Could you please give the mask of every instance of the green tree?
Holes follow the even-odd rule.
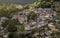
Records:
[[[14,38],[14,32],[9,32],[8,37],[10,38]]]
[[[14,20],[10,20],[8,24],[7,29],[9,32],[13,32],[17,31],[17,29],[18,21]]]
[[[9,22],[9,20],[6,20],[6,21],[2,23],[3,28],[4,27],[7,27]]]
[[[23,32],[24,30],[24,24],[20,24],[19,29],[19,30]]]
[[[24,5],[23,8],[24,9],[28,9],[29,7],[29,3],[28,5]]]
[[[53,4],[54,0],[37,0],[36,5],[37,8],[41,7],[44,8],[51,8],[52,4]]]
[[[10,17],[11,14],[17,11],[18,11],[20,10],[16,8],[16,5],[1,5],[0,8],[0,17],[4,16],[9,17]]]
[[[29,22],[30,19],[35,20],[36,20],[37,16],[37,14],[35,14],[32,10],[27,16]]]

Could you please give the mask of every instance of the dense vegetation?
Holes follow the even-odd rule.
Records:
[[[53,5],[54,0],[38,0],[32,4],[29,4],[21,7],[24,7],[22,9],[18,9],[17,10],[16,5],[10,4],[12,5],[4,5],[0,6],[0,17],[3,16],[9,17],[8,16],[9,14],[10,16],[10,14],[19,10],[27,9],[31,7],[33,8],[31,9],[36,8],[40,8],[38,7],[47,8],[51,8],[52,3]]]

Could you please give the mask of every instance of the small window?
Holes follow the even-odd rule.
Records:
[[[21,12],[19,15],[23,15]]]
[[[55,6],[51,6],[54,8],[55,8]]]

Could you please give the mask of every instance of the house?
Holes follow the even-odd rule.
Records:
[[[19,22],[22,23],[26,22],[27,20],[26,16],[24,15],[19,15],[18,18]]]
[[[26,9],[22,11],[20,11],[19,10],[18,15],[23,14],[24,15],[28,15],[30,11],[30,9]]]
[[[25,25],[25,31],[27,31],[31,29],[30,26],[31,25]]]
[[[6,17],[1,17],[0,22],[4,22],[9,19]]]
[[[57,27],[55,26],[51,23],[48,24],[48,25],[52,32],[53,31],[57,31],[59,29],[55,28]]]
[[[53,8],[55,8],[55,10],[60,10],[60,1],[55,1],[53,4]]]
[[[3,35],[3,38],[8,38],[8,35]]]
[[[18,9],[22,9],[24,7],[21,5],[16,5],[17,10]]]

